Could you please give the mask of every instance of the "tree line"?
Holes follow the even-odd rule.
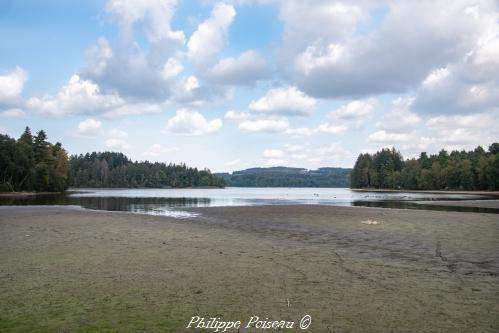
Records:
[[[91,187],[134,188],[140,187],[151,188],[166,188],[171,187],[175,188],[198,187],[222,187],[225,185],[223,179],[212,174],[208,169],[200,170],[188,167],[184,164],[168,164],[156,162],[143,161],[143,162],[132,161],[122,153],[110,152],[93,152],[85,154],[75,155],[70,157],[71,173],[70,185],[73,187]]]
[[[494,143],[489,146],[487,151],[480,146],[471,151],[453,151],[449,153],[445,150],[441,150],[438,154],[429,155],[425,152],[421,153],[418,158],[414,158],[404,161],[400,152],[395,149],[383,149],[373,154],[359,154],[351,174],[351,188],[358,188],[429,190],[499,190],[499,143]]]
[[[47,134],[41,129],[34,137],[27,126],[25,130],[17,140],[6,135],[0,133],[0,191],[40,191],[57,192],[65,190],[68,186],[69,182],[69,163],[68,156],[60,143],[53,144],[47,141]]]
[[[151,188],[182,187],[221,187],[225,185],[223,179],[213,175],[208,169],[202,170],[188,167],[184,164],[172,164],[132,161],[122,153],[112,152],[98,152],[69,156],[60,143],[53,144],[47,141],[47,134],[41,129],[34,137],[27,126],[25,131],[17,140],[6,135],[0,133],[0,192],[34,191],[39,192],[59,192],[65,190],[69,187],[121,187],[126,188],[147,187]]]

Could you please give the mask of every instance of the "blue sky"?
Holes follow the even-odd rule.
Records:
[[[393,145],[406,157],[416,156],[420,151],[435,152],[441,149],[469,149],[497,141],[499,132],[495,124],[499,114],[499,13],[496,1],[389,1],[364,0],[355,2],[282,0],[194,1],[156,0],[61,1],[7,1],[0,1],[0,132],[18,137],[26,124],[34,130],[45,129],[51,141],[61,141],[70,154],[108,150],[124,152],[134,159],[184,163],[217,171],[230,171],[256,166],[290,166],[312,168],[327,166],[352,166],[359,152],[372,152]]]

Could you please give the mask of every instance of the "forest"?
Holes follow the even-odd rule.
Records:
[[[351,188],[403,189],[414,190],[486,190],[490,191],[499,190],[499,143],[494,143],[489,146],[487,151],[480,146],[471,151],[455,151],[449,152],[442,150],[437,154],[429,155],[423,151],[418,158],[404,160],[400,152],[395,149],[383,149],[373,154],[359,154],[351,175]]]
[[[188,167],[184,164],[168,164],[156,162],[155,163],[146,161],[140,162],[132,161],[122,153],[110,152],[93,152],[82,155],[73,155],[70,159],[71,171],[70,186],[75,187],[100,187],[123,188],[135,188],[139,187],[152,188],[166,188],[171,187],[175,188],[198,187],[225,187],[223,179],[213,175],[208,169],[200,170]]]
[[[0,192],[36,191],[41,192],[59,192],[71,187],[152,188],[218,187],[231,186],[258,187],[341,187],[364,188],[421,190],[499,190],[499,143],[492,143],[487,150],[479,146],[472,151],[451,151],[442,150],[437,154],[429,155],[423,151],[418,158],[405,160],[397,149],[383,149],[373,154],[360,154],[353,169],[339,168],[320,168],[316,170],[283,167],[267,168],[255,168],[229,173],[212,174],[208,169],[200,170],[188,167],[184,164],[169,164],[145,161],[133,161],[120,152],[95,152],[69,156],[60,143],[53,144],[48,141],[46,133],[42,130],[33,135],[27,126],[25,130],[17,140],[0,133]]]
[[[348,187],[350,182],[350,175],[351,169],[345,168],[320,168],[316,170],[309,170],[301,168],[279,167],[271,167],[267,168],[252,168],[231,173],[223,173],[217,174],[225,180],[227,186],[242,187]]]
[[[47,134],[41,129],[34,137],[27,126],[22,135],[16,140],[4,134],[0,134],[0,191],[4,192],[25,191],[57,192],[67,189],[69,182],[69,163],[68,156],[60,143],[53,144],[47,141]]]
[[[224,180],[214,175],[207,169],[203,170],[188,167],[184,164],[171,164],[133,161],[121,153],[114,152],[90,153],[83,155],[74,155],[70,158],[60,143],[53,144],[47,141],[47,134],[41,129],[34,137],[27,126],[25,131],[17,140],[6,135],[0,133],[0,192],[18,192],[22,191],[37,192],[58,192],[63,191],[70,187],[121,187],[126,188],[147,187],[151,188],[186,187],[224,187]]]

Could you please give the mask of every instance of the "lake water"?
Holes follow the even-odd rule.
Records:
[[[114,211],[123,211],[146,214],[186,217],[192,216],[181,209],[193,207],[236,206],[261,205],[305,204],[309,205],[316,204],[344,206],[361,206],[395,208],[420,209],[475,212],[499,213],[497,209],[418,204],[413,201],[423,201],[477,199],[486,198],[479,195],[414,193],[406,192],[357,192],[342,188],[241,188],[229,187],[222,189],[74,189],[63,195],[47,195],[22,198],[0,198],[0,205],[75,205],[90,209]]]

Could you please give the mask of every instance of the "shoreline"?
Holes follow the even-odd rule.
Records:
[[[439,205],[449,207],[460,207],[467,208],[465,207],[480,208],[499,209],[499,199],[478,199],[476,200],[449,200],[427,201],[412,201],[418,204],[423,205],[437,206]]]
[[[0,197],[19,197],[36,196],[55,195],[59,195],[65,193],[63,192],[0,192]]]
[[[390,193],[417,193],[440,194],[455,194],[472,195],[487,196],[494,197],[499,196],[499,191],[478,191],[444,190],[406,190],[384,189],[375,189],[377,188],[368,189],[360,188],[351,189],[349,190],[356,192],[377,192],[381,193],[385,192]]]

